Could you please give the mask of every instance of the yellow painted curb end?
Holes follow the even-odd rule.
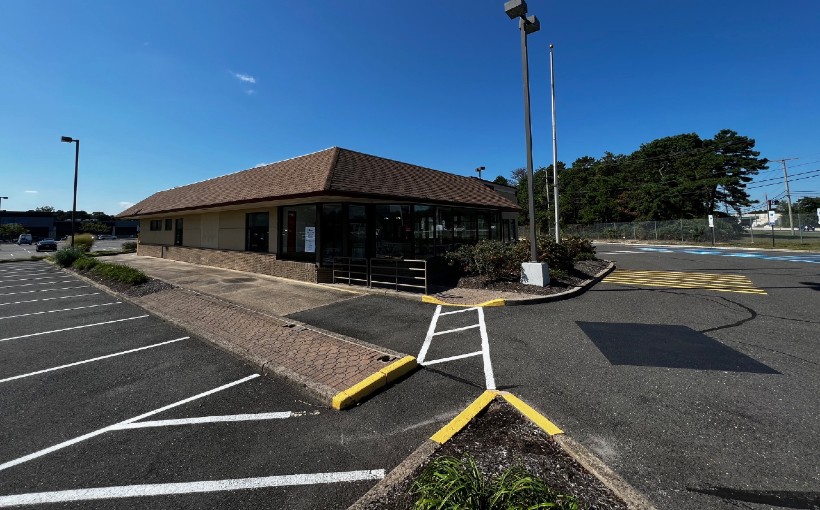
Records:
[[[386,383],[390,383],[416,369],[418,365],[416,358],[413,356],[405,356],[405,357],[387,366],[379,371],[381,373],[386,377]]]
[[[525,403],[510,393],[502,392],[501,394],[503,398],[533,422],[544,430],[550,436],[563,433],[563,431],[550,421]]]
[[[431,437],[431,440],[439,444],[443,444],[451,438],[468,424],[473,418],[490,404],[495,398],[498,392],[493,390],[486,390],[472,403]]]
[[[386,385],[387,381],[386,375],[381,372],[376,372],[353,386],[335,395],[332,400],[333,409],[340,410],[345,408],[360,400],[374,391]]]
[[[448,303],[432,296],[426,295],[422,295],[422,302],[444,306],[464,307],[468,308],[483,307],[487,307],[506,306],[506,300],[500,298],[494,299],[477,304]]]

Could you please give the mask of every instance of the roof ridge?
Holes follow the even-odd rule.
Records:
[[[331,189],[332,179],[336,169],[338,163],[340,152],[345,149],[336,146],[331,148],[335,151],[334,152],[328,170],[326,179],[322,189],[325,191],[329,191]]]
[[[190,186],[218,179],[248,171],[265,168],[274,165],[314,155],[333,149],[339,149],[335,146],[334,146],[306,154],[296,156],[289,158],[248,168],[201,180],[173,187],[158,191],[155,193],[160,193]]]
[[[467,176],[433,168],[386,157],[374,155],[359,151],[337,147],[338,149],[367,156],[397,163],[427,170],[448,176],[466,179],[471,179],[473,176]]]

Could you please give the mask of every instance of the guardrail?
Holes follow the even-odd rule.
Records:
[[[420,291],[427,293],[428,286],[427,275],[427,262],[423,260],[382,259],[378,258],[369,259],[344,257],[336,257],[333,263],[333,283],[340,283],[364,285],[371,288],[375,286],[382,287],[390,287],[397,291],[401,290]]]

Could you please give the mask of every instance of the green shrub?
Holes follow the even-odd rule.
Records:
[[[62,267],[68,267],[72,265],[75,261],[81,257],[82,253],[81,251],[75,248],[69,248],[71,247],[59,249],[54,255],[54,259],[56,263]]]
[[[82,256],[76,260],[75,260],[71,267],[77,270],[81,271],[88,270],[98,265],[98,261],[94,258],[85,256]]]
[[[122,251],[131,253],[136,252],[137,248],[137,243],[133,241],[130,241],[122,243]]]
[[[94,239],[93,235],[89,234],[80,234],[74,236],[74,247],[84,253],[90,252],[92,247],[94,243]]]
[[[562,510],[577,510],[578,505],[576,497],[557,494],[541,479],[531,474],[522,466],[511,466],[495,478],[487,479],[477,466],[473,458],[468,455],[461,459],[445,456],[433,460],[415,481],[411,491],[416,498],[414,508],[421,510],[436,509],[465,509],[484,510],[552,508]]]
[[[556,243],[553,238],[546,238],[542,237],[537,239],[536,243],[538,255],[538,262],[547,262],[551,271],[556,270],[569,271],[573,269],[573,260],[569,253],[568,249],[564,245]]]
[[[445,258],[448,264],[455,267],[463,274],[472,275],[477,273],[474,257],[475,246],[466,244],[461,246],[455,251],[445,253]]]
[[[576,236],[569,236],[569,237],[562,239],[562,243],[566,248],[570,257],[574,260],[591,260],[595,259],[596,248],[592,243],[590,239]]]
[[[133,285],[137,285],[148,281],[148,276],[140,270],[122,265],[99,262],[91,269],[91,272],[107,280],[119,282]]]

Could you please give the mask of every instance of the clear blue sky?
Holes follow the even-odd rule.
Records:
[[[336,146],[466,175],[483,165],[489,180],[525,165],[520,47],[518,27],[503,13],[503,0],[325,1],[79,1],[3,0],[0,21],[0,190],[5,210],[25,210],[45,205],[70,211],[73,179],[73,146],[59,143],[61,134],[81,139],[78,209],[114,214],[157,191]],[[789,165],[793,174],[820,169],[820,4],[817,0],[660,2],[656,0],[567,2],[531,0],[528,8],[541,19],[542,30],[530,37],[530,66],[535,166],[552,163],[547,44],[555,44],[559,158],[568,164],[583,155],[599,157],[606,151],[628,153],[656,138],[694,131],[706,139],[725,127],[755,139],[764,158],[799,157]],[[820,173],[795,175],[793,198],[820,191]],[[776,179],[750,191],[754,199],[782,195],[784,184]],[[757,179],[783,177],[779,165]]]

